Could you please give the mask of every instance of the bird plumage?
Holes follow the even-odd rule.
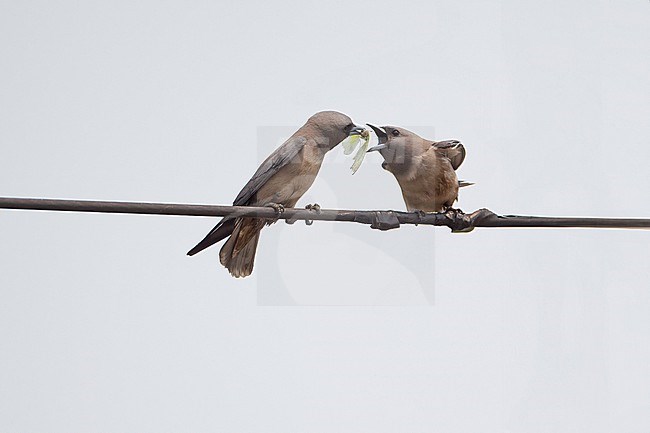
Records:
[[[309,189],[320,169],[325,154],[349,135],[360,131],[348,116],[334,111],[323,111],[315,114],[298,130],[264,160],[252,177],[242,189],[233,202],[233,206],[265,206],[271,204],[293,207],[304,193]],[[206,237],[186,254],[193,255],[229,236],[219,254],[221,264],[226,267],[234,277],[245,277],[251,274],[253,269],[255,254],[261,230],[267,224],[272,224],[274,220],[250,218],[237,218],[225,217],[210,231]]]
[[[459,182],[455,172],[465,159],[465,149],[461,142],[456,140],[436,141],[427,140],[410,131],[400,127],[386,126],[382,130],[369,124],[378,136],[380,144],[370,149],[379,151],[384,159],[382,167],[394,175],[401,189],[406,206],[409,211],[438,212],[451,207],[458,197],[458,190],[460,186],[467,186],[468,182]]]

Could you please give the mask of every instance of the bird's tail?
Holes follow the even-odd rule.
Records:
[[[264,226],[265,220],[246,218],[241,218],[236,220],[232,234],[220,250],[220,261],[222,265],[228,269],[231,275],[237,278],[249,276],[252,273],[257,246],[261,230]]]
[[[475,183],[462,180],[460,180],[458,181],[459,187],[465,187],[470,186],[475,184]]]

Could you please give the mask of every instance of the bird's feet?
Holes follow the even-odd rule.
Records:
[[[451,222],[450,228],[451,228],[453,233],[466,233],[471,232],[474,228],[471,218],[467,215],[460,209],[457,209],[450,206],[444,210],[444,214]]]
[[[272,220],[271,224],[277,222],[282,214],[283,213],[284,213],[285,208],[282,204],[274,203],[269,203],[264,206],[273,208],[276,214],[275,218]]]
[[[445,208],[444,207],[443,213],[450,215],[456,216],[457,217],[466,214],[459,208],[454,208],[450,206]]]
[[[319,204],[315,203],[313,204],[309,204],[305,206],[305,209],[313,211],[317,213],[318,215],[321,211],[321,207]]]
[[[319,204],[315,203],[313,204],[309,204],[305,206],[305,209],[309,210],[316,213],[316,214],[320,214],[321,210],[321,206]],[[305,220],[305,224],[307,225],[311,225],[313,224],[313,220]]]

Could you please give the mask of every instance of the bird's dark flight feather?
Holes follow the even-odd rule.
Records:
[[[249,181],[242,189],[232,204],[235,206],[242,206],[259,204],[254,202],[255,195],[260,188],[274,175],[283,167],[292,161],[295,156],[300,152],[307,140],[304,136],[292,136],[271,154],[261,165]],[[235,225],[236,219],[225,217],[206,235],[207,236],[186,254],[191,256],[205,249],[232,234]]]
[[[203,240],[202,240],[186,254],[192,256],[227,237],[233,232],[236,220],[232,218],[224,218],[207,234]]]

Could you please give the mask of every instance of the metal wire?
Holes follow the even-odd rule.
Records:
[[[636,218],[555,217],[549,217],[514,215],[498,215],[487,209],[481,209],[470,214],[452,210],[444,213],[429,213],[405,212],[386,210],[349,210],[307,209],[287,208],[280,212],[271,207],[261,207],[183,204],[76,200],[0,197],[0,208],[8,209],[75,212],[194,216],[221,217],[255,217],[259,218],[312,221],[342,221],[369,224],[372,228],[383,230],[396,228],[403,224],[446,226],[455,231],[469,231],[476,227],[513,227],[590,228],[650,229],[650,219]]]

